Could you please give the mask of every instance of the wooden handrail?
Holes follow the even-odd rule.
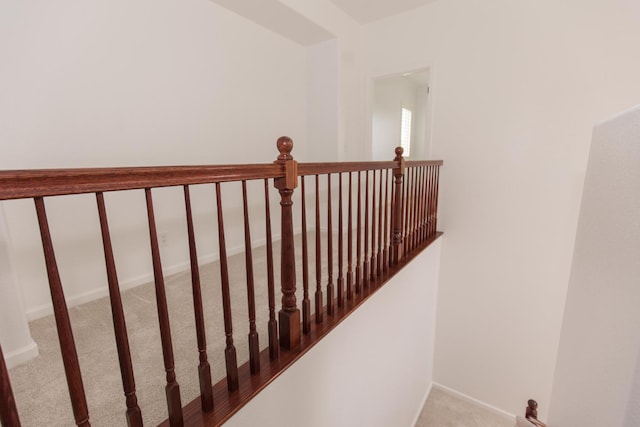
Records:
[[[292,155],[293,143],[289,137],[280,137],[277,143],[279,154],[275,162],[267,164],[236,165],[29,170],[0,171],[0,200],[31,198],[35,200],[62,353],[75,418],[77,425],[89,425],[89,410],[84,392],[81,371],[45,212],[45,197],[96,193],[114,329],[126,406],[125,416],[129,425],[142,426],[143,415],[138,404],[126,325],[111,242],[104,192],[144,189],[161,341],[166,379],[165,391],[169,416],[165,423],[172,427],[186,425],[218,425],[222,423],[361,304],[421,250],[436,238],[439,169],[443,162],[430,160],[410,161],[403,159],[403,148],[397,147],[394,161],[329,163],[297,163]],[[176,375],[168,307],[152,195],[155,188],[181,185],[184,191],[197,347],[200,396],[183,407]],[[196,237],[189,185],[214,183],[217,225],[220,262],[221,301],[224,326],[226,377],[212,386],[211,369],[206,344],[206,328],[196,246]],[[241,182],[250,360],[238,367],[232,317],[231,284],[228,268],[221,183]],[[258,335],[247,181],[263,180],[264,195],[268,298],[268,345],[260,349]],[[273,258],[270,201],[270,181],[280,194],[280,273],[281,303],[277,318]],[[303,299],[299,304],[296,298],[296,246],[294,238],[293,197],[300,178],[301,184]],[[0,347],[0,413],[3,427],[20,425],[1,348]],[[310,302],[309,273],[314,266],[316,274],[315,303]],[[307,232],[315,234],[315,262],[309,259]],[[315,212],[315,224],[307,224],[307,196]]]

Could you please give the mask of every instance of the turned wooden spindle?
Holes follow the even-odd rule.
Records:
[[[227,387],[230,392],[237,391],[239,384],[236,349],[234,344],[231,302],[229,282],[228,263],[227,257],[222,204],[220,183],[215,183],[217,216],[218,222],[218,235],[220,259],[221,288],[222,296],[224,324],[226,345],[225,350],[225,358],[227,378]]]
[[[308,334],[311,330],[311,305],[309,295],[309,279],[308,256],[308,236],[306,210],[306,198],[305,177],[301,176],[302,192],[301,199],[302,221],[302,263],[303,273],[302,277],[303,281],[303,296],[302,307],[303,329],[303,333]]]
[[[187,227],[192,284],[192,290],[197,341],[199,357],[198,373],[200,389],[201,404],[203,411],[208,412],[213,410],[213,397],[211,377],[211,371],[206,346],[206,336],[203,303],[201,289],[197,250],[195,236],[189,186],[183,186],[184,192]]]
[[[301,331],[300,310],[298,309],[295,295],[296,285],[294,237],[293,229],[292,208],[293,203],[292,198],[293,192],[297,185],[297,163],[291,155],[293,142],[289,137],[283,136],[278,139],[277,146],[280,153],[275,163],[283,166],[284,177],[274,178],[274,185],[279,191],[281,198],[281,272],[282,308],[279,314],[280,340],[281,346],[287,349],[295,348],[300,343]]]
[[[158,316],[162,350],[166,376],[166,382],[165,391],[169,416],[170,427],[179,427],[183,425],[183,417],[179,385],[176,378],[174,358],[165,285],[164,281],[157,233],[151,188],[146,188],[145,192],[147,207],[150,240],[156,299],[156,304]]]
[[[371,248],[370,265],[369,278],[371,284],[373,285],[376,279],[376,273],[377,269],[376,264],[377,260],[376,253],[376,209],[376,170],[372,170],[372,187],[371,194],[372,192],[371,213]]]
[[[143,425],[141,412],[137,400],[134,375],[125,318],[111,241],[103,192],[98,192],[96,195],[105,259],[112,317],[122,380],[127,409],[126,414],[128,427],[139,427]]]
[[[338,307],[342,307],[344,304],[344,288],[343,265],[343,216],[343,190],[342,173],[339,173],[339,187],[338,204],[339,202],[338,211],[338,281],[337,283]]]
[[[389,262],[388,252],[389,240],[389,217],[388,213],[389,209],[389,169],[385,169],[385,194],[384,217],[384,246],[382,258],[383,260],[383,271],[385,275],[388,272]]]
[[[365,175],[365,190],[364,213],[364,227],[363,231],[364,235],[364,250],[363,255],[364,257],[362,271],[362,286],[364,290],[369,286],[370,282],[369,255],[369,170],[364,171]]]
[[[352,199],[352,172],[349,172],[348,189],[348,203],[347,238],[348,242],[347,253],[347,299],[351,300],[353,297],[354,273],[353,268],[353,232],[352,212],[353,208]]]
[[[250,330],[248,336],[250,360],[250,368],[251,374],[255,375],[260,372],[259,341],[259,335],[257,331],[256,324],[255,291],[253,268],[252,250],[250,230],[249,212],[248,205],[246,180],[242,180],[244,224],[245,250],[245,264],[247,292],[247,299],[249,318],[249,326]]]
[[[395,150],[396,156],[394,160],[398,165],[393,169],[394,183],[394,197],[392,209],[393,209],[393,223],[392,228],[393,232],[392,245],[392,265],[397,265],[403,256],[402,248],[403,238],[402,232],[403,228],[402,206],[403,202],[402,191],[403,193],[403,178],[405,167],[405,161],[402,156],[403,152],[403,148],[398,146]]]
[[[327,174],[327,230],[328,228],[327,237],[327,256],[328,272],[327,295],[327,315],[333,315],[334,311],[334,305],[335,293],[333,281],[333,244],[332,213],[331,181],[331,174]]]
[[[362,287],[362,255],[361,250],[362,242],[361,217],[362,219],[361,210],[361,173],[362,172],[358,171],[357,194],[357,215],[356,238],[356,262],[355,293],[359,294]]]
[[[52,241],[48,223],[44,201],[42,197],[34,198],[42,242],[51,296],[62,356],[75,422],[77,426],[86,427],[90,426],[88,409],[77,352],[65,298],[59,274]]]
[[[267,264],[268,303],[269,309],[268,333],[269,335],[269,348],[270,360],[275,360],[279,358],[279,352],[278,331],[277,322],[275,314],[275,286],[274,279],[273,256],[273,249],[271,225],[271,219],[269,193],[269,179],[264,179],[265,211],[266,242]]]
[[[315,315],[316,323],[321,323],[323,319],[323,298],[321,273],[322,269],[321,254],[321,235],[320,212],[319,181],[319,177],[317,174],[315,177],[315,252],[316,258],[315,262],[316,276],[315,307]]]

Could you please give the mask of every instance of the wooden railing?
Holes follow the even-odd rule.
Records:
[[[436,238],[439,161],[404,161],[400,147],[393,162],[315,163],[297,164],[291,154],[293,142],[283,136],[277,143],[280,154],[274,164],[211,166],[12,171],[0,172],[0,200],[32,198],[35,204],[58,335],[75,422],[79,426],[89,426],[89,412],[71,323],[56,259],[44,199],[53,196],[94,193],[97,204],[116,345],[125,398],[123,408],[128,426],[142,426],[143,418],[137,399],[133,365],[104,196],[105,192],[142,189],[145,195],[160,338],[166,378],[165,390],[169,417],[164,424],[172,426],[221,424],[325,335],[423,248]],[[153,188],[181,185],[184,194],[197,344],[200,397],[183,407],[175,369],[172,339],[153,200]],[[213,384],[205,334],[206,330],[190,189],[193,184],[213,184],[215,190],[223,316],[224,320],[226,377]],[[227,257],[221,185],[229,182],[241,182],[249,332],[249,361],[238,367],[234,338]],[[265,235],[268,294],[268,346],[261,350],[257,331],[251,232],[246,182],[257,180],[264,183]],[[280,256],[281,303],[277,319],[270,200],[270,179],[280,194]],[[4,358],[0,356],[0,419],[3,426],[19,426],[20,422]],[[296,248],[293,197],[300,183],[300,247]],[[308,235],[315,234],[315,289],[310,289],[311,262]],[[296,259],[302,253],[302,300],[299,305],[296,296]],[[307,215],[311,203],[314,210],[314,219],[310,220]],[[321,274],[326,263],[327,278]]]

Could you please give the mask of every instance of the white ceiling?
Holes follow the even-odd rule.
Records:
[[[364,24],[398,14],[433,2],[437,0],[330,0],[336,5],[357,21]]]

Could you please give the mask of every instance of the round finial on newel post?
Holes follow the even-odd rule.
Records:
[[[396,158],[393,160],[397,160],[396,161],[402,158],[402,155],[404,151],[403,147],[399,146],[395,148],[395,150]]]
[[[277,141],[277,147],[280,153],[277,160],[292,160],[293,156],[290,154],[293,148],[293,142],[290,137],[285,136],[281,136]]]

